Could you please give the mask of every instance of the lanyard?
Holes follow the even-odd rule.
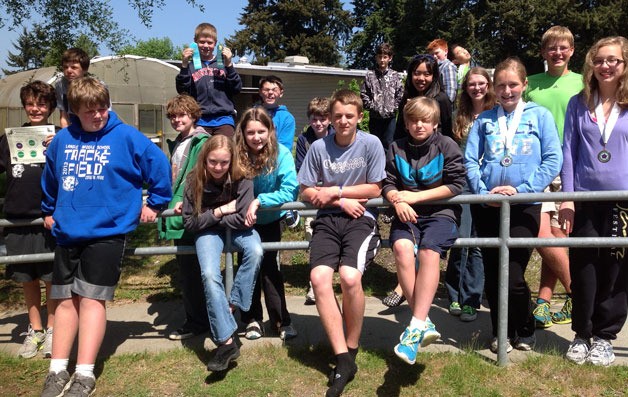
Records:
[[[500,132],[504,137],[504,143],[506,154],[511,150],[513,140],[519,124],[521,120],[523,111],[525,106],[525,102],[520,99],[514,111],[514,114],[509,126],[507,128],[506,117],[503,107],[500,105],[497,110],[498,122]]]
[[[603,105],[596,92],[594,99],[597,104],[595,109],[596,123],[601,134],[603,142],[604,147],[605,147],[611,135],[620,113],[619,107],[615,101],[612,108],[608,120],[604,116]]]

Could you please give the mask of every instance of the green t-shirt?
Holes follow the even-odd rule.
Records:
[[[568,103],[571,97],[579,93],[583,88],[582,75],[570,71],[568,74],[558,77],[553,77],[546,73],[536,74],[528,77],[528,85],[524,97],[524,101],[532,101],[548,109],[554,117],[561,143],[563,140],[563,134],[565,115]]]

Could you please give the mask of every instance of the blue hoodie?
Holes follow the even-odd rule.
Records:
[[[273,121],[276,131],[277,141],[291,151],[294,143],[294,138],[296,130],[296,124],[295,119],[293,116],[283,104],[275,108],[266,109]]]
[[[558,174],[561,168],[563,159],[561,147],[553,117],[548,110],[532,102],[527,102],[525,106],[520,122],[514,137],[511,152],[513,163],[507,167],[502,166],[500,162],[504,156],[504,137],[499,128],[497,116],[497,110],[499,105],[480,114],[474,123],[469,133],[464,157],[470,191],[475,194],[488,194],[494,187],[507,185],[512,186],[520,193],[529,193],[542,192]],[[506,114],[508,122],[512,119],[514,111]]]
[[[125,234],[134,230],[138,223],[142,205],[142,188],[145,181],[148,185],[147,206],[157,210],[166,208],[171,198],[171,172],[168,160],[164,153],[138,130],[121,122],[114,112],[109,111],[109,118],[103,130],[91,133],[83,131],[77,118],[69,127],[58,132],[46,152],[47,159],[42,178],[42,214],[54,217],[53,233],[59,245],[70,245],[87,240]]]
[[[296,171],[294,161],[291,152],[282,145],[278,144],[278,151],[276,167],[271,173],[263,173],[253,178],[254,188],[254,194],[260,203],[260,208],[265,208],[272,207],[296,200],[298,193],[298,186]],[[257,211],[257,224],[267,224],[280,219],[286,211]]]

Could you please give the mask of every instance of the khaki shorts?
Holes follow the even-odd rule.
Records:
[[[543,202],[541,208],[541,213],[550,213],[550,226],[556,228],[560,228],[560,225],[558,221],[558,213],[560,206],[561,202]],[[543,192],[560,192],[562,189],[562,185],[561,181],[560,176],[557,176]]]

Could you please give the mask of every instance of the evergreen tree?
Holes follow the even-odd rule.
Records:
[[[43,30],[36,25],[34,30],[29,32],[24,26],[22,33],[18,37],[16,42],[11,43],[16,51],[15,53],[9,51],[6,62],[8,67],[14,70],[1,68],[4,75],[8,75],[22,71],[39,68],[43,66],[43,62],[45,55],[48,51],[46,43],[46,36]]]

